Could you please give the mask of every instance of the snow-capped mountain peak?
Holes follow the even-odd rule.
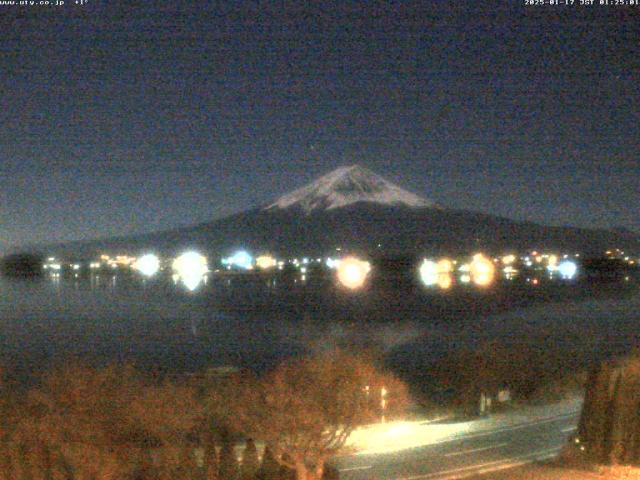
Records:
[[[339,168],[321,177],[312,183],[286,194],[265,209],[279,208],[283,209],[298,206],[308,213],[317,210],[328,210],[342,207],[359,202],[367,202],[388,205],[401,205],[411,207],[435,207],[434,202],[422,198],[397,186],[371,171],[358,165],[353,165]]]

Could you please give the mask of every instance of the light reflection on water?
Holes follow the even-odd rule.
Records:
[[[530,289],[517,292],[519,303],[502,305],[503,296],[468,291],[461,301],[454,295],[438,295],[420,290],[400,296],[388,291],[360,292],[356,295],[346,294],[343,289],[313,288],[313,276],[305,285],[260,279],[252,283],[241,277],[228,278],[202,277],[193,291],[173,281],[168,274],[146,279],[135,275],[108,272],[77,279],[52,276],[35,281],[11,281],[0,278],[0,365],[15,364],[19,371],[33,371],[74,355],[90,362],[133,361],[142,366],[156,366],[179,371],[199,369],[214,365],[230,365],[263,369],[283,358],[310,349],[320,349],[355,344],[403,353],[404,363],[417,355],[424,359],[443,350],[475,344],[480,336],[517,339],[538,329],[574,338],[577,328],[587,321],[590,341],[596,343],[607,335],[632,339],[640,326],[638,297],[623,301],[591,302],[588,308],[582,308],[584,300],[561,303],[552,308],[526,308],[522,300]],[[617,320],[598,318],[614,311]],[[219,297],[229,291],[233,301]]]
[[[199,369],[212,365],[233,365],[260,368],[302,350],[290,333],[287,315],[278,316],[278,327],[261,313],[250,309],[221,309],[211,304],[209,282],[203,277],[192,292],[182,284],[176,287],[170,278],[143,279],[132,275],[99,274],[81,278],[48,277],[33,281],[12,281],[0,278],[0,365],[17,365],[18,371],[29,372],[72,356],[91,362],[132,361],[142,366],[157,366],[179,371]]]

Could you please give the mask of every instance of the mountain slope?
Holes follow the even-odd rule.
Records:
[[[213,222],[186,228],[138,236],[63,245],[45,252],[78,256],[93,255],[102,251],[138,253],[150,250],[172,256],[188,248],[196,248],[215,257],[227,254],[238,248],[246,248],[254,253],[269,252],[281,256],[316,256],[336,254],[336,248],[376,255],[412,255],[469,254],[480,250],[498,253],[507,251],[552,250],[599,255],[612,246],[638,251],[640,247],[638,237],[625,236],[606,230],[596,230],[567,227],[551,227],[473,212],[430,208],[410,208],[402,206],[387,206],[361,202],[341,208],[314,212],[310,215],[299,209],[251,210]]]
[[[551,250],[600,255],[609,248],[616,247],[640,252],[640,238],[632,233],[599,229],[585,229],[569,227],[552,227],[474,212],[441,208],[434,203],[404,190],[362,167],[353,166],[338,169],[310,184],[285,195],[268,206],[247,211],[211,222],[184,228],[135,236],[74,243],[43,249],[47,253],[83,257],[105,251],[136,253],[151,250],[171,256],[187,248],[197,248],[216,258],[238,248],[246,248],[255,253],[266,252],[284,256],[336,254],[336,248],[377,255],[410,255],[467,254],[481,250],[498,253],[506,251]]]

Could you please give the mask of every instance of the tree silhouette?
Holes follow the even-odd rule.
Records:
[[[640,460],[640,356],[636,355],[622,361],[606,362],[590,373],[586,391],[584,404],[578,430],[578,442],[583,443],[588,458],[593,462],[619,464],[637,464]]]
[[[9,255],[0,259],[0,273],[12,277],[32,277],[42,275],[43,271],[43,259],[42,255],[35,253],[18,253],[16,254]]]
[[[316,479],[323,477],[325,460],[343,449],[348,436],[359,425],[386,416],[390,418],[405,405],[407,398],[405,386],[395,378],[378,371],[368,359],[338,352],[286,362],[260,379],[244,373],[229,379],[213,390],[197,389],[196,385],[145,377],[131,366],[111,366],[99,369],[71,363],[46,374],[33,387],[13,396],[0,384],[0,480],[172,480],[178,478],[217,480],[281,480],[285,478]],[[259,467],[255,442],[247,440],[240,471],[233,443],[239,431],[268,444]]]
[[[169,383],[155,384],[147,382],[132,367],[109,367],[101,370],[80,366],[68,366],[45,375],[39,386],[29,391],[24,404],[19,410],[9,443],[14,478],[62,478],[73,480],[100,478],[116,478],[126,480],[136,478],[166,479],[192,474],[192,449],[187,438],[202,416],[190,389]]]
[[[272,451],[268,445],[265,448],[261,464],[256,474],[256,478],[259,480],[279,480],[280,472],[280,465],[276,459]]]
[[[254,480],[259,467],[259,459],[257,449],[255,443],[252,438],[246,441],[244,452],[243,453],[241,469],[241,480]]]
[[[231,414],[236,423],[236,428],[255,438],[265,441],[280,464],[295,471],[299,480],[318,479],[322,477],[326,460],[344,449],[346,441],[355,428],[363,423],[380,420],[382,416],[392,417],[406,406],[408,396],[404,384],[392,376],[378,371],[369,359],[337,351],[285,362],[260,380],[245,378],[241,383],[243,387],[236,403],[238,409]]]
[[[234,449],[234,444],[231,437],[226,434],[222,441],[222,445],[219,460],[219,478],[222,480],[237,480],[239,471],[237,458]]]

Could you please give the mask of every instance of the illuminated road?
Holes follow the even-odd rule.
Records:
[[[509,468],[536,461],[555,457],[575,430],[579,414],[575,404],[570,408],[553,412],[548,416],[538,416],[534,418],[517,420],[505,418],[504,425],[498,425],[503,420],[485,425],[493,427],[474,431],[472,427],[431,444],[402,449],[390,453],[377,452],[359,454],[339,459],[338,466],[341,472],[341,479],[354,480],[378,479],[383,480],[404,480],[457,479]],[[438,428],[432,425],[424,425],[423,429]]]

